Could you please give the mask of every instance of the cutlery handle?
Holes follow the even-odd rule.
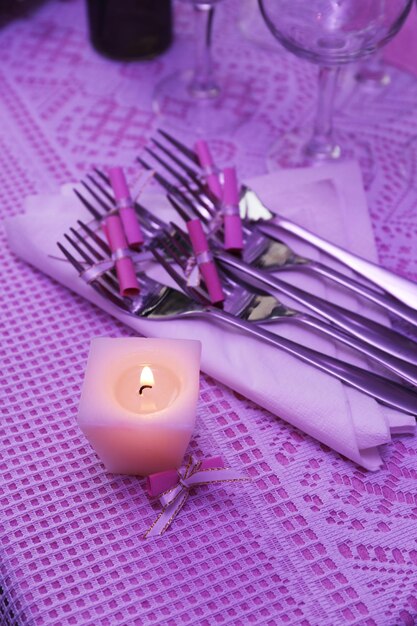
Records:
[[[412,384],[417,386],[417,367],[366,343],[355,338],[339,330],[335,327],[312,316],[301,314],[290,319],[297,321],[339,341],[344,344],[353,348],[384,366]]]
[[[381,293],[347,276],[346,275],[318,262],[311,261],[300,267],[313,270],[312,271],[316,273],[329,278],[341,285],[346,287],[369,300],[379,305],[387,311],[396,315],[411,324],[417,327],[417,310],[410,307],[397,300],[397,299],[386,293]]]
[[[380,349],[417,365],[417,344],[404,336],[376,322],[302,290],[263,271],[248,265],[230,255],[219,252],[215,252],[216,257],[223,263],[237,272],[239,278],[252,285],[260,285],[287,295],[327,319],[346,332]]]
[[[211,306],[207,311],[209,317],[229,326],[234,327],[250,335],[259,339],[272,346],[277,347],[324,372],[361,391],[386,405],[413,415],[417,415],[417,394],[413,391],[404,387],[400,384],[386,378],[357,367],[298,344],[288,339],[276,335],[260,327],[230,315]]]
[[[385,291],[389,293],[402,302],[415,309],[417,308],[417,284],[373,263],[330,242],[312,233],[306,229],[285,218],[276,215],[273,219],[275,223],[275,229],[279,227],[284,230],[291,233],[308,242],[329,255],[338,260]]]

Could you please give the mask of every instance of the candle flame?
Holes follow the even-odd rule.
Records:
[[[152,371],[150,367],[148,366],[144,366],[141,372],[140,377],[140,385],[142,386],[146,385],[147,386],[153,386],[154,384],[154,376]]]

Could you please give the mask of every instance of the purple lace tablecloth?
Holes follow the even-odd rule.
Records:
[[[77,406],[90,339],[96,335],[127,336],[131,331],[11,255],[2,226],[1,389],[0,574],[0,618],[5,625],[102,626],[156,624],[178,625],[251,624],[400,626],[417,624],[417,469],[417,439],[402,437],[384,449],[384,468],[373,474],[364,471],[209,378],[202,376],[197,430],[190,449],[198,455],[222,454],[229,464],[252,477],[252,482],[196,494],[163,538],[145,541],[141,537],[156,514],[138,478],[107,475],[76,425]],[[23,197],[80,177],[93,165],[123,164],[133,174],[133,160],[160,122],[150,106],[154,83],[187,60],[192,29],[189,6],[176,5],[176,44],[169,53],[149,63],[105,62],[88,44],[83,1],[46,3],[29,18],[13,22],[0,31],[0,182],[1,207],[5,217],[21,212]],[[348,89],[348,77],[338,99],[337,124],[345,134],[355,137],[360,144],[370,208],[381,264],[417,280],[417,196],[416,179],[417,81],[412,75],[392,70],[392,87],[379,94]],[[280,51],[254,46],[238,30],[239,0],[228,0],[218,10],[214,51],[225,77],[237,71],[247,78],[260,105],[252,121],[228,136],[212,142],[219,160],[236,163],[243,177],[265,172],[265,153],[272,138],[288,127],[311,121],[315,97],[315,68]],[[236,107],[244,107],[243,95],[236,97]]]

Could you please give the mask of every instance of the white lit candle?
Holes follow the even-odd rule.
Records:
[[[78,423],[108,471],[116,473],[146,475],[180,466],[194,428],[199,386],[199,376],[201,345],[199,341],[166,339],[122,338],[97,338],[92,340],[79,407]]]

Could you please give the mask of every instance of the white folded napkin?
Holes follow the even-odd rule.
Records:
[[[25,204],[26,212],[8,220],[6,224],[10,246],[17,255],[76,292],[84,296],[140,333],[149,336],[201,339],[203,345],[202,360],[203,371],[367,469],[376,470],[381,464],[379,446],[390,441],[392,433],[414,433],[415,421],[413,417],[384,407],[367,396],[279,350],[263,344],[257,340],[206,322],[196,320],[150,321],[132,317],[101,297],[80,279],[71,265],[64,261],[55,243],[80,218],[89,221],[90,217],[67,186],[59,194],[28,197]],[[281,213],[321,235],[371,260],[377,259],[359,168],[354,162],[312,169],[284,170],[248,181],[271,209]],[[373,307],[360,304],[344,291],[316,278],[292,273],[285,278],[326,298],[348,306],[378,320],[380,314]],[[289,323],[268,325],[269,329],[324,352],[346,358],[367,368],[367,362],[341,347],[336,350],[331,342]],[[171,215],[164,197],[158,194],[150,194],[142,203],[164,219]],[[295,250],[318,259],[322,258],[318,252],[299,241],[294,241]],[[286,233],[282,238],[289,243],[291,238]],[[329,264],[329,259],[323,256],[322,260]]]

